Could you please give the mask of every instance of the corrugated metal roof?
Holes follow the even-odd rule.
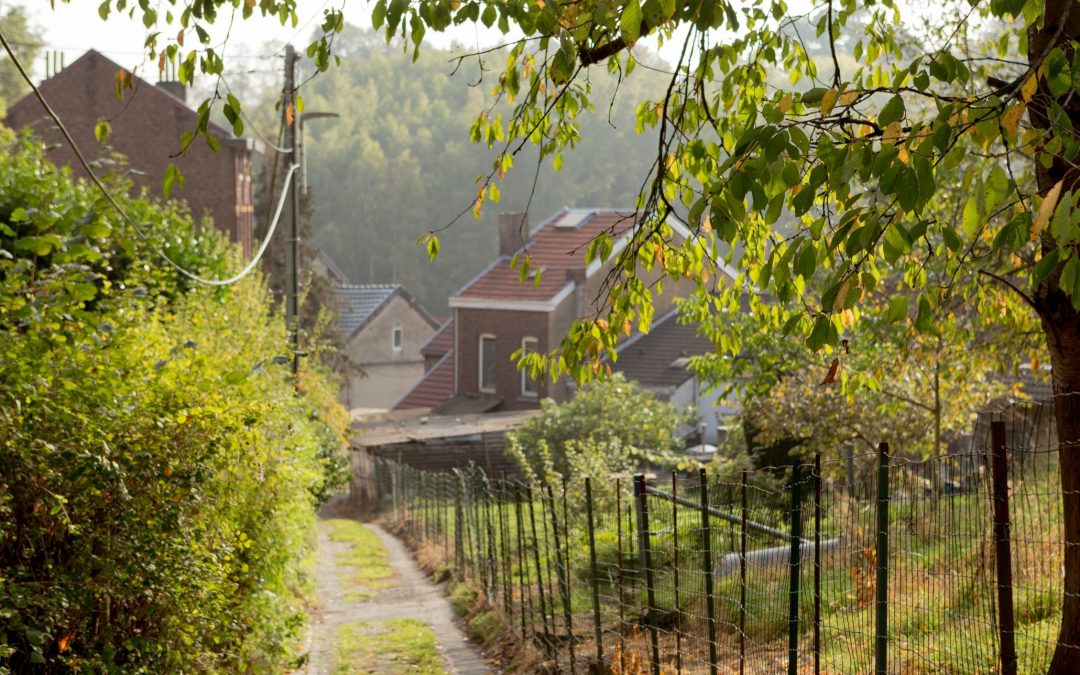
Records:
[[[424,408],[430,409],[438,406],[453,396],[454,363],[452,358],[453,354],[452,350],[444,355],[435,365],[392,409],[399,410]]]
[[[672,311],[653,323],[649,333],[636,336],[618,348],[618,360],[611,364],[613,371],[624,373],[627,379],[635,381],[649,389],[665,389],[678,386],[694,376],[688,369],[688,357],[709,353],[714,349],[710,341],[697,334],[697,326],[680,324],[677,319],[676,312]]]
[[[393,295],[402,287],[396,284],[380,285],[356,285],[344,284],[332,289],[338,302],[341,332],[344,336],[348,336],[361,326]]]
[[[636,213],[632,210],[594,209],[564,209],[533,230],[525,250],[531,258],[531,268],[544,270],[537,285],[531,277],[523,283],[519,281],[519,271],[510,267],[511,256],[504,256],[459,292],[455,297],[474,299],[522,301],[548,301],[566,287],[568,270],[586,270],[584,256],[589,243],[599,234],[607,232],[614,238],[622,236],[636,225]]]

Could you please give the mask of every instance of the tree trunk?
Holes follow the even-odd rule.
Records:
[[[1073,306],[1070,298],[1058,286],[1062,265],[1060,264],[1034,291],[1034,301],[1040,316],[1051,359],[1064,521],[1064,582],[1061,627],[1058,642],[1049,671],[1053,675],[1076,673],[1080,660],[1080,313]],[[1073,0],[1046,0],[1042,24],[1032,28],[1028,37],[1029,61],[1033,67],[1041,63],[1052,48],[1062,46],[1070,58],[1072,54],[1071,44],[1080,34],[1080,6]],[[1032,126],[1044,130],[1047,136],[1071,134],[1080,128],[1080,109],[1073,91],[1058,100],[1067,113],[1072,129],[1052,129],[1049,106],[1054,97],[1044,79],[1040,79],[1036,95],[1029,105],[1029,115]],[[1043,196],[1060,181],[1064,194],[1078,189],[1078,176],[1065,157],[1051,155],[1049,163],[1035,162],[1038,189]],[[1050,234],[1044,231],[1040,239],[1044,255],[1058,246]]]
[[[1044,314],[1043,323],[1047,336],[1053,371],[1054,407],[1058,437],[1060,476],[1063,504],[1064,532],[1064,593],[1061,629],[1050,672],[1054,674],[1076,673],[1080,661],[1080,314],[1073,309],[1067,298],[1057,298],[1064,301],[1058,312]]]

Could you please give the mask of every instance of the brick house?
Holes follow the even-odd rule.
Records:
[[[522,348],[546,352],[556,348],[574,320],[595,314],[606,272],[628,242],[629,234],[638,224],[635,212],[610,209],[563,209],[530,230],[523,214],[501,214],[499,220],[499,258],[448,300],[454,316],[425,349],[430,361],[427,376],[394,407],[398,409],[430,407],[437,413],[464,413],[536,409],[542,397],[563,401],[573,395],[573,383],[565,377],[553,383],[543,378],[534,380],[517,368],[510,355]],[[596,236],[606,232],[613,236],[614,248],[606,264],[595,261],[587,265],[584,260],[585,249]],[[672,307],[674,298],[691,291],[689,285],[668,282],[663,294],[654,298],[656,315],[666,314]],[[509,267],[513,255],[527,249],[533,270],[542,270],[538,284],[532,277],[521,284],[518,271]],[[673,219],[670,223],[679,238],[691,236],[686,227]]]
[[[238,138],[212,122],[207,131],[220,142],[220,153],[213,152],[202,139],[196,140],[184,154],[178,156],[182,134],[197,127],[197,113],[186,105],[184,87],[177,82],[161,82],[157,86],[132,76],[132,88],[124,88],[122,100],[117,98],[117,76],[124,68],[92,49],[40,85],[40,90],[89,161],[107,159],[114,152],[126,157],[136,189],[145,187],[152,195],[160,196],[165,168],[173,162],[185,176],[185,186],[174,186],[171,197],[187,201],[195,218],[210,214],[216,226],[251,255],[253,234],[253,212],[251,166],[254,144],[250,140]],[[75,175],[85,175],[74,154],[32,93],[9,106],[5,124],[16,129],[29,127],[51,147],[49,158],[57,164],[71,166]],[[95,128],[99,119],[109,120],[112,130],[106,147],[96,139]]]
[[[420,350],[439,329],[437,321],[401,285],[361,285],[341,284],[333,289],[337,302],[345,355],[350,363],[358,367],[360,371],[347,373],[343,397],[348,408],[359,414],[387,410],[409,392],[425,374],[425,359]]]

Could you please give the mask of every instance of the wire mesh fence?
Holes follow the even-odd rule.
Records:
[[[1051,408],[1030,403],[979,419],[970,449],[918,461],[891,456],[885,443],[874,453],[715,477],[707,472],[645,474],[601,481],[583,477],[545,485],[489,476],[475,468],[427,473],[390,460],[376,460],[377,511],[475,588],[517,638],[542,653],[548,671],[632,673],[934,673],[1045,672],[1056,645],[1062,600],[1063,522],[1056,441]]]

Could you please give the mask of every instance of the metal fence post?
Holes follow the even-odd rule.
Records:
[[[546,487],[548,502],[551,513],[551,524],[554,538],[556,563],[555,567],[560,593],[567,636],[568,653],[571,675],[575,669],[575,664],[573,644],[572,615],[567,567],[563,547],[565,543],[561,538],[557,506],[550,483]]]
[[[596,643],[597,661],[598,667],[602,667],[603,661],[603,653],[599,591],[599,585],[595,539],[595,532],[591,478],[585,477],[585,489],[587,524],[590,565],[590,572],[593,607],[594,638]]]
[[[539,543],[537,535],[534,504],[531,486],[526,486],[526,496],[528,500],[530,526],[532,534],[533,554],[537,575],[537,582],[540,609],[542,617],[543,630],[545,638],[544,643],[545,653],[548,653],[552,645],[551,633],[548,628],[548,617],[545,599],[543,575],[539,552]]]
[[[887,675],[888,649],[888,566],[889,544],[889,443],[882,442],[879,446],[879,457],[877,483],[876,542],[876,567],[875,592],[876,600],[875,631],[875,674],[880,675]]]
[[[802,532],[801,511],[801,496],[802,486],[801,468],[799,464],[792,465],[790,525],[791,541],[789,568],[790,576],[789,584],[788,657],[788,675],[797,675],[798,671],[799,626],[799,601],[801,562],[801,536]]]
[[[651,669],[653,675],[660,675],[660,666],[658,636],[654,618],[655,603],[651,554],[651,546],[648,519],[647,488],[644,475],[636,474],[634,480],[635,489],[634,494],[637,501],[639,545],[646,587],[646,607],[645,614],[649,629],[651,648]]]
[[[998,622],[1001,669],[1002,675],[1016,675],[1018,666],[1015,638],[1015,624],[1013,600],[1013,576],[1011,554],[1008,473],[1005,421],[998,420],[991,422],[991,443],[994,531],[999,621]]]
[[[620,673],[626,669],[625,659],[625,636],[624,589],[624,581],[623,538],[621,500],[621,479],[617,478],[615,483],[616,495],[616,538],[618,600],[619,622],[619,667]]]
[[[514,486],[515,528],[517,537],[517,554],[518,574],[521,585],[521,605],[520,609],[521,633],[523,642],[527,637],[526,616],[526,609],[530,612],[532,604],[528,568],[528,560],[525,553],[524,542],[524,530],[521,505],[521,496],[520,485],[515,481]],[[529,621],[530,627],[533,622]]]
[[[678,531],[679,527],[678,512],[677,472],[673,470],[671,474],[672,482],[672,508],[673,562],[673,585],[675,621],[676,671],[677,675],[681,675],[682,669],[681,636],[682,632],[680,628],[681,616],[679,577],[679,544]]]
[[[814,472],[814,567],[813,590],[814,615],[813,622],[813,666],[815,675],[820,674],[820,658],[821,654],[820,645],[821,611],[821,518],[822,514],[821,505],[821,460],[819,452],[815,455]]]
[[[748,513],[747,470],[741,471],[741,508],[740,531],[740,590],[739,613],[739,675],[744,675],[746,658],[745,639],[746,635],[745,628],[747,593],[747,533]]]

